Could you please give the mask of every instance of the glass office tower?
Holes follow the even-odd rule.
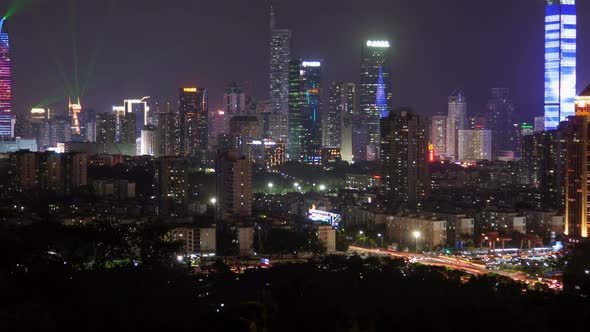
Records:
[[[544,69],[545,75],[544,96],[545,130],[557,129],[559,122],[566,120],[568,116],[573,116],[575,112],[574,100],[576,95],[576,13],[575,0],[548,0],[546,5],[545,24],[545,64]]]

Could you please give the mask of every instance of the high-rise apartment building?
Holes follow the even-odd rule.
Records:
[[[217,213],[217,217],[223,220],[240,221],[241,218],[246,218],[252,216],[252,164],[236,150],[229,150],[220,152],[216,162],[217,192],[218,202]]]
[[[433,150],[433,157],[438,160],[444,159],[446,152],[447,119],[447,115],[435,115],[431,117],[430,134],[430,144],[432,144]]]
[[[458,160],[458,130],[466,129],[467,113],[467,103],[464,95],[461,90],[455,90],[448,98],[447,134],[446,137],[446,159],[453,161]]]
[[[321,129],[322,124],[321,109],[321,61],[305,61],[295,60],[290,62],[289,75],[289,138],[288,143],[289,159],[312,164],[321,164],[321,159],[322,134]]]
[[[464,162],[472,163],[484,160],[492,160],[492,134],[490,130],[466,130],[458,130],[458,160],[463,163]]]
[[[392,89],[391,83],[389,53],[390,45],[388,41],[369,40],[362,46],[361,57],[360,88],[360,111],[359,136],[365,136],[366,132],[366,138],[360,137],[361,141],[357,145],[360,151],[355,151],[354,156],[356,160],[367,160],[372,161],[377,160],[379,154],[380,138],[380,119],[387,116],[391,108]]]
[[[273,138],[287,143],[289,133],[289,127],[288,123],[289,111],[289,62],[291,58],[291,31],[287,29],[280,29],[276,28],[276,21],[274,8],[271,4],[270,13],[270,65],[269,72],[270,76],[269,87],[271,114],[279,118],[277,125],[273,130]]]
[[[98,113],[96,116],[96,142],[101,143],[116,143],[116,114],[112,113]]]
[[[544,96],[545,130],[552,130],[557,129],[560,122],[566,121],[567,117],[575,115],[576,77],[576,45],[577,25],[575,0],[547,0],[545,11],[545,37]]]
[[[8,34],[2,31],[2,27],[5,19],[0,17],[0,138],[8,138],[12,136],[11,125],[12,90],[11,73],[10,47],[9,42]]]
[[[181,88],[179,92],[180,135],[180,154],[187,156],[196,156],[199,151],[207,150],[208,146],[208,105],[207,90],[201,88],[189,87],[187,88]]]
[[[382,182],[386,192],[390,208],[406,211],[420,211],[428,192],[429,185],[428,164],[427,160],[428,154],[428,127],[425,119],[414,113],[410,109],[402,108],[390,112],[389,116],[381,119],[381,138],[380,165],[382,173]]]
[[[159,161],[160,165],[158,173],[159,191],[160,203],[159,210],[159,214],[163,215],[181,217],[187,215],[188,201],[188,165],[186,160],[173,157],[162,157]]]
[[[159,151],[160,145],[157,138],[158,134],[157,127],[152,125],[147,125],[142,129],[141,134],[141,143],[140,150],[141,148],[140,154],[143,155],[155,156],[159,156]]]
[[[176,113],[159,113],[158,115],[157,140],[159,143],[158,151],[160,156],[178,156],[180,153],[180,132],[179,115]]]

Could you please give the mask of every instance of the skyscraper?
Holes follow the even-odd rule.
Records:
[[[208,138],[208,106],[207,89],[190,87],[188,88],[181,88],[179,92],[180,135],[180,153],[186,156],[196,156],[199,151],[207,150]]]
[[[135,130],[137,137],[139,137],[144,126],[150,123],[148,119],[149,111],[150,110],[147,101],[150,97],[148,96],[141,99],[130,99],[124,100],[124,108],[126,113],[130,113],[134,114],[135,118]]]
[[[353,159],[353,118],[355,107],[355,87],[354,83],[339,83],[333,82],[330,86],[330,102],[327,125],[323,128],[326,132],[328,142],[327,146],[334,147],[340,147],[341,156],[342,160],[351,163]]]
[[[425,120],[408,109],[404,108],[390,112],[389,116],[381,119],[381,147],[379,160],[383,178],[383,185],[387,194],[388,205],[392,208],[407,211],[419,211],[428,192],[429,184],[427,154],[428,156],[428,128]]]
[[[224,92],[223,100],[224,110],[225,114],[230,116],[237,115],[246,115],[246,96],[242,89],[238,86],[236,82],[231,82],[226,88]]]
[[[433,152],[435,159],[444,159],[444,156],[446,153],[447,115],[435,115],[431,117],[430,138],[430,142],[433,146]]]
[[[8,34],[2,32],[2,26],[4,22],[4,18],[0,18],[0,23],[0,138],[10,138],[12,134],[11,131],[11,99],[12,95],[11,74],[10,49],[9,44]]]
[[[387,116],[391,106],[391,100],[392,96],[390,70],[389,65],[389,49],[390,45],[388,41],[379,41],[369,40],[363,45],[361,55],[360,90],[360,129],[359,138],[364,141],[358,142],[359,152],[355,151],[355,159],[372,161],[377,159],[380,142],[380,119]],[[363,137],[366,132],[366,139]]]
[[[576,115],[570,117],[560,125],[560,131],[564,130],[566,139],[566,180],[565,193],[566,197],[565,202],[565,234],[574,237],[588,237],[588,216],[590,213],[590,207],[588,197],[590,191],[588,179],[590,175],[590,89],[590,84],[580,95],[576,100]]]
[[[288,138],[289,88],[289,68],[291,41],[291,31],[287,29],[277,29],[274,8],[271,3],[270,14],[270,30],[271,34],[270,39],[270,74],[269,91],[271,106],[271,113],[279,117],[278,126],[275,131],[277,133],[274,138],[286,142]]]
[[[306,61],[294,60],[290,62],[289,75],[289,127],[290,131],[289,140],[289,158],[292,160],[298,160],[306,163],[317,164],[321,164],[321,150],[322,138],[321,127],[322,123],[321,118],[321,61]]]
[[[488,127],[492,132],[492,152],[497,156],[500,151],[517,151],[519,147],[517,145],[517,138],[515,134],[514,126],[516,122],[514,111],[514,105],[510,97],[509,89],[505,88],[493,88],[491,91],[491,96],[487,104],[488,118]]]
[[[575,114],[576,78],[576,9],[575,0],[547,0],[545,11],[545,37],[544,96],[545,130],[556,130],[560,122]]]
[[[448,115],[447,120],[446,151],[446,158],[452,161],[456,161],[458,157],[458,130],[466,129],[466,124],[467,104],[466,99],[461,90],[456,90],[448,97]]]

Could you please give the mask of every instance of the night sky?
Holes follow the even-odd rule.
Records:
[[[232,80],[247,86],[247,93],[258,99],[266,99],[268,82],[268,4],[264,0],[5,0],[0,5],[5,13],[11,2],[18,10],[4,25],[11,38],[13,66],[14,111],[28,111],[34,105],[47,105],[64,109],[68,91],[78,89],[84,106],[107,111],[127,97],[151,96],[175,101],[178,87],[190,84],[209,88],[210,107],[220,107],[224,86]],[[388,38],[392,44],[393,106],[411,106],[424,115],[446,111],[447,95],[455,88],[461,88],[468,97],[470,113],[482,112],[491,87],[510,87],[519,113],[529,116],[542,114],[543,82],[544,0],[505,0],[485,1],[463,0],[283,0],[278,7],[278,26],[293,30],[292,52],[295,57],[320,57],[325,61],[323,85],[335,80],[359,80],[360,45],[368,38]],[[590,81],[590,1],[578,0],[578,92]]]

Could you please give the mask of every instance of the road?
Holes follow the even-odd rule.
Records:
[[[456,258],[445,256],[433,256],[404,252],[394,252],[381,249],[371,249],[353,246],[350,246],[348,250],[359,253],[369,253],[399,257],[409,258],[426,265],[443,266],[458,270],[464,271],[476,275],[481,275],[490,273],[491,271],[487,269],[485,265],[479,264]],[[513,279],[517,281],[526,281],[526,276],[518,273],[514,273],[498,270],[493,271],[493,272]]]

